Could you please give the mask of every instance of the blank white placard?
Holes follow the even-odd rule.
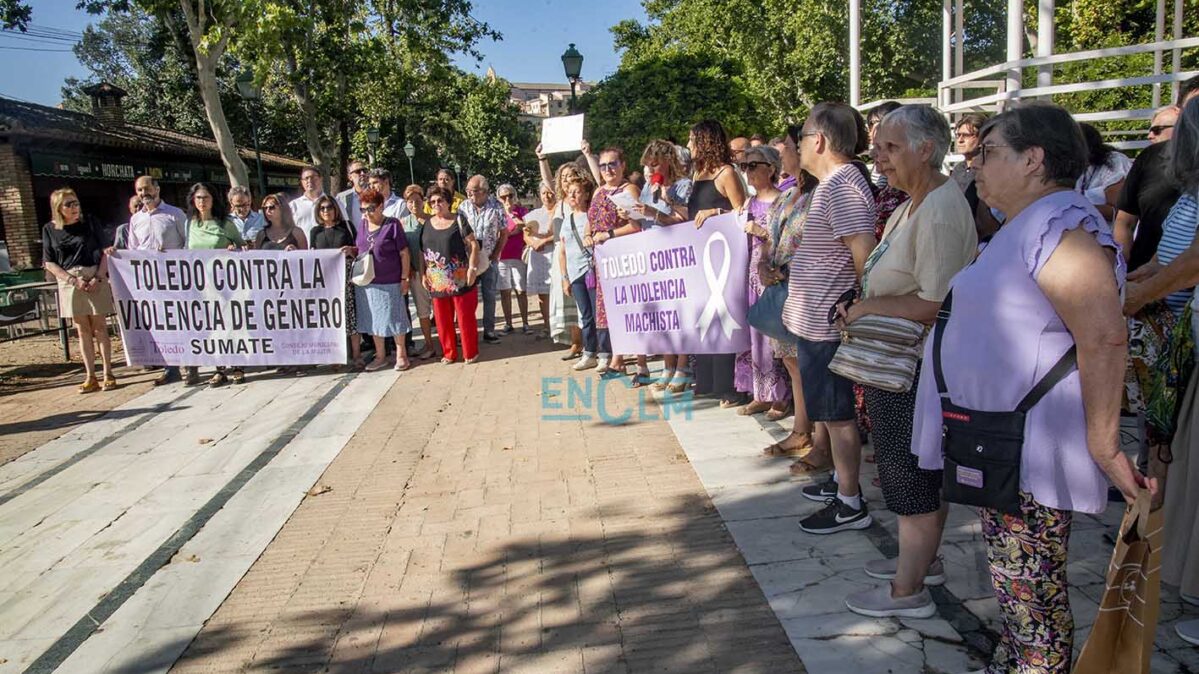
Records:
[[[551,117],[543,119],[541,142],[543,154],[548,154],[575,151],[582,149],[584,114],[562,117]]]

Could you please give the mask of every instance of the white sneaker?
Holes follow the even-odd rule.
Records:
[[[581,371],[594,368],[597,366],[597,359],[593,356],[585,354],[579,361],[572,366],[572,369],[576,371]]]
[[[1192,645],[1199,645],[1199,620],[1188,620],[1186,621],[1181,621],[1175,624],[1175,630],[1177,635],[1183,640]]]
[[[609,370],[610,361],[610,357],[599,357],[597,363],[597,369],[603,372]]]

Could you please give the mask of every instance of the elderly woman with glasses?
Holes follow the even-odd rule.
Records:
[[[622,191],[635,199],[639,198],[639,190],[626,179],[626,166],[623,150],[617,147],[608,147],[599,153],[597,166],[602,182],[595,188],[587,212],[588,236],[584,238],[584,245],[598,247],[613,238],[641,232],[640,221],[631,219],[619,209],[611,199],[612,195]],[[603,335],[599,340],[606,344],[608,330],[607,315],[602,285],[597,284],[594,298],[596,332]],[[626,374],[623,356],[617,354],[610,362],[602,353],[598,359],[597,369],[599,376],[617,376]],[[650,376],[645,355],[638,355],[637,360],[638,369],[635,380],[636,385],[649,383]]]
[[[740,169],[755,192],[745,208],[747,215],[745,230],[750,242],[748,286],[748,305],[753,306],[765,291],[765,285],[759,273],[759,267],[764,255],[769,255],[771,233],[769,215],[773,205],[782,195],[776,185],[781,168],[781,159],[777,150],[767,144],[745,148]],[[737,356],[735,368],[734,383],[739,391],[750,394],[751,400],[737,411],[741,415],[753,415],[766,412],[768,420],[777,421],[791,413],[791,390],[788,374],[780,359],[776,359],[768,336],[750,327],[751,350]]]
[[[117,389],[117,382],[112,372],[111,344],[106,323],[107,316],[114,313],[112,292],[108,282],[107,258],[104,253],[103,233],[98,223],[84,217],[78,196],[71,188],[60,188],[50,195],[51,219],[42,229],[42,249],[44,269],[57,279],[61,318],[70,319],[75,324],[85,371],[85,379],[78,393],[91,393],[102,389],[108,391]],[[97,381],[95,369],[95,347],[98,342],[101,352],[103,383]]]
[[[385,337],[397,338],[395,371],[410,370],[411,365],[402,339],[411,329],[406,308],[405,296],[409,289],[411,267],[406,234],[398,219],[385,216],[383,212],[385,198],[379,191],[369,188],[358,195],[364,216],[363,227],[357,232],[356,247],[361,253],[372,255],[375,274],[371,284],[356,287],[355,297],[358,332],[371,336],[374,344],[374,359],[364,367],[368,371],[377,371],[387,366],[389,360],[386,354]]]
[[[1107,506],[1109,480],[1130,503],[1145,486],[1156,491],[1156,481],[1144,479],[1120,449],[1120,415],[1128,330],[1120,309],[1125,267],[1109,228],[1094,206],[1072,188],[1087,166],[1087,147],[1080,128],[1067,111],[1051,103],[1027,103],[992,118],[982,126],[975,165],[980,196],[1008,217],[975,262],[954,277],[933,337],[926,340],[924,362],[934,364],[920,372],[912,445],[922,470],[943,469],[944,401],[952,402],[958,422],[970,423],[971,411],[1013,412],[1042,381],[1051,388],[1023,415],[1023,446],[1012,482],[987,480],[959,467],[944,482],[960,490],[976,487],[984,502],[1013,504],[1014,513],[987,506],[978,509],[1001,619],[1000,639],[987,673],[1070,671],[1074,625],[1070,609],[1066,572],[1072,512],[1101,513]],[[1057,366],[1064,377],[1046,377]]]
[[[505,327],[499,331],[499,335],[508,335],[514,331],[512,309],[512,297],[515,292],[522,323],[522,332],[530,335],[532,331],[528,323],[528,306],[526,290],[527,265],[524,259],[524,251],[526,244],[524,233],[525,220],[528,210],[518,202],[515,188],[510,184],[501,184],[496,191],[496,195],[504,211],[507,236],[497,266],[499,276],[497,286],[500,292],[501,306],[505,321]]]
[[[958,162],[950,172],[950,177],[962,190],[974,216],[977,236],[981,240],[993,234],[1001,226],[988,204],[981,200],[975,180],[976,172],[972,164],[979,144],[979,131],[988,119],[984,113],[969,113],[959,118],[954,128],[954,143],[955,151],[964,157],[963,161]]]
[[[550,285],[555,255],[555,233],[552,212],[556,205],[556,196],[554,188],[547,182],[543,181],[539,186],[539,194],[542,206],[528,213],[525,217],[524,239],[528,249],[527,260],[526,290],[528,294],[537,295],[543,326],[539,339],[549,338],[551,334],[551,313],[550,294],[554,286]]]
[[[879,244],[866,262],[861,281],[862,299],[840,311],[842,324],[847,326],[867,315],[890,316],[928,324],[933,322],[951,280],[975,255],[977,240],[969,207],[959,187],[939,170],[950,143],[948,124],[940,114],[925,104],[899,107],[883,118],[876,131],[872,155],[878,169],[887,177],[889,185],[905,192],[910,198],[890,216]],[[886,507],[899,517],[899,559],[867,562],[865,574],[891,583],[850,595],[845,602],[850,610],[872,617],[930,617],[937,609],[925,586],[944,583],[943,565],[935,560],[947,511],[939,496],[942,472],[921,469],[911,451],[912,421],[916,400],[916,388],[897,393],[864,385],[865,402],[872,422],[872,442]]]

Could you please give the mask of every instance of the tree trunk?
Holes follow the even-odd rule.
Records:
[[[180,0],[180,5],[186,22],[190,46],[194,55],[198,82],[206,115],[222,160],[232,185],[249,186],[248,171],[240,156],[221,103],[215,67],[223,55],[228,43],[227,37],[205,50],[202,46],[208,19],[202,2],[199,8],[193,6],[190,0]]]
[[[312,99],[307,84],[299,72],[298,63],[293,50],[287,48],[286,64],[289,76],[292,83],[292,91],[298,105],[301,110],[305,133],[305,140],[315,167],[326,177],[325,184],[329,186],[329,158],[331,153],[323,141],[318,124],[318,116],[315,104]]]

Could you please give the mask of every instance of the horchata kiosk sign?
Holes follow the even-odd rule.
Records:
[[[110,275],[127,361],[132,365],[208,365],[241,366],[345,363],[346,353],[345,258],[338,250],[250,251],[175,250],[162,252],[118,251],[109,259]]]

